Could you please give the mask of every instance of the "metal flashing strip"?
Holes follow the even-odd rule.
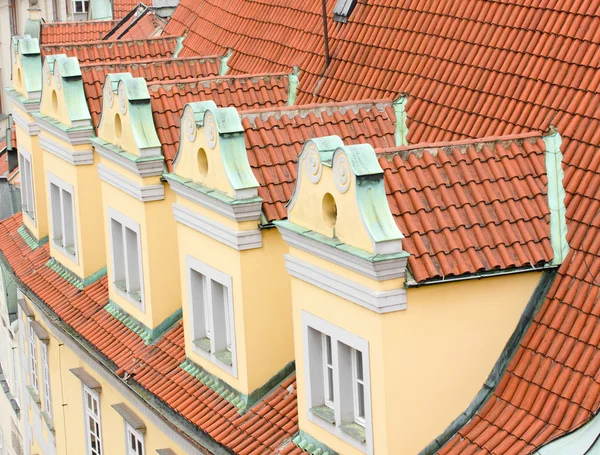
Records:
[[[39,112],[40,105],[41,101],[41,92],[32,92],[38,96],[34,99],[28,99],[14,89],[8,87],[5,91],[10,99],[15,104],[20,108],[28,113]]]
[[[292,276],[363,307],[378,313],[386,313],[405,310],[407,306],[406,299],[406,289],[402,288],[388,291],[377,291],[357,283],[291,255],[286,253],[285,262],[287,271]]]
[[[91,125],[91,121],[84,125],[73,127],[69,127],[54,119],[46,115],[39,113],[33,113],[33,115],[40,131],[43,131],[54,137],[56,137],[74,146],[89,144],[91,138],[95,135],[93,127]]]
[[[173,190],[177,195],[185,198],[227,218],[237,222],[260,220],[262,212],[262,206],[263,200],[257,197],[247,200],[236,200],[218,191],[203,187],[188,180],[187,181],[174,174],[170,173],[164,175]]]
[[[90,389],[99,392],[102,390],[101,384],[91,375],[83,368],[74,368],[69,370],[73,375],[77,377],[80,381]]]
[[[288,245],[323,259],[372,279],[379,281],[405,277],[409,253],[389,255],[370,255],[363,251],[317,233],[303,229],[296,229],[295,225],[287,221],[280,221],[276,224],[283,239]]]
[[[111,405],[111,406],[118,414],[122,416],[125,421],[134,429],[142,433],[146,433],[146,426],[143,420],[138,417],[125,403],[119,403]]]
[[[109,361],[99,350],[83,338],[61,319],[14,273],[4,253],[0,251],[0,262],[6,267],[17,286],[36,306],[40,311],[40,318],[48,328],[53,337],[63,344],[112,387],[144,417],[189,455],[205,455],[209,453],[215,455],[229,455],[229,451],[205,434],[198,431],[197,427],[168,407],[142,387],[133,381],[126,382],[116,375],[116,366]]]
[[[298,434],[292,439],[292,443],[303,451],[311,455],[338,455],[338,453],[334,451],[325,445],[320,442],[310,435],[302,430],[299,430]]]
[[[30,325],[37,337],[41,342],[45,344],[49,344],[50,340],[50,338],[48,332],[36,321],[31,319],[30,324]]]
[[[142,186],[102,164],[100,162],[97,166],[99,176],[101,180],[109,184],[142,202],[147,202],[164,200],[165,194],[164,185],[160,184],[156,185],[152,185]]]
[[[110,143],[94,137],[91,141],[95,149],[101,157],[105,158],[114,163],[119,165],[137,175],[141,177],[162,176],[164,169],[164,158],[162,155],[158,157],[142,158],[127,152],[123,150],[112,147]]]
[[[49,242],[49,237],[47,236],[40,240],[37,240],[33,234],[29,230],[25,225],[21,225],[17,230],[17,231],[28,246],[32,250],[36,249],[45,244]]]
[[[439,451],[459,430],[471,420],[490,398],[503,376],[507,367],[517,350],[521,340],[527,331],[532,321],[542,304],[557,274],[557,269],[553,268],[545,271],[527,304],[514,331],[491,371],[485,383],[465,411],[458,416],[445,430],[417,455],[432,455]]]
[[[178,203],[173,203],[173,213],[176,221],[224,244],[239,251],[258,248],[262,248],[262,234],[260,230],[256,229],[237,231],[233,230],[218,222],[205,218],[186,207]]]
[[[43,149],[74,166],[83,165],[89,165],[94,164],[93,151],[90,146],[89,150],[72,153],[64,148],[64,146],[45,135],[41,134],[39,137],[40,139],[40,145]]]

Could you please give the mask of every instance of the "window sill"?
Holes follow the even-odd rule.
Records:
[[[33,401],[39,406],[41,405],[41,401],[38,392],[30,385],[26,387]]]
[[[364,427],[354,422],[351,423],[347,423],[340,425],[340,429],[344,432],[361,443],[366,443],[366,432]]]
[[[127,292],[125,281],[114,281],[114,285],[119,295],[126,299],[131,303],[135,305],[143,311],[143,307],[141,295],[141,291],[137,291]]]
[[[335,419],[334,410],[325,405],[321,405],[321,406],[310,408],[310,412],[314,415],[325,421],[330,424],[335,424]]]
[[[233,365],[232,354],[229,350],[219,352],[215,353],[215,357],[222,362],[227,365],[231,367]]]
[[[49,412],[43,411],[42,410],[41,415],[46,424],[49,431],[53,433],[55,432],[55,430],[53,424],[52,419],[48,413]]]
[[[52,239],[52,243],[53,247],[57,250],[63,255],[74,262],[76,264],[78,264],[78,261],[76,253],[74,247],[64,247],[61,245],[62,241],[62,237],[57,239]]]
[[[193,340],[193,344],[198,348],[208,353],[210,353],[211,346],[210,339],[208,338],[201,338],[199,339]]]

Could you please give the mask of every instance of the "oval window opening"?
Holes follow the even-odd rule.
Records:
[[[206,153],[204,149],[200,148],[197,155],[198,168],[201,179],[202,178],[206,177],[206,176],[208,172],[208,162]]]
[[[322,207],[323,217],[328,227],[332,228],[335,226],[337,219],[337,208],[334,197],[330,193],[326,193],[323,198],[322,203]]]
[[[58,110],[58,99],[57,94],[55,90],[53,90],[52,93],[52,104],[53,110],[56,114]]]
[[[122,134],[122,129],[121,118],[119,114],[118,113],[115,115],[114,126],[115,130],[115,134],[118,139],[120,139]]]

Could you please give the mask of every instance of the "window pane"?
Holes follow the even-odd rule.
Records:
[[[62,218],[62,207],[61,202],[60,191],[59,187],[51,183],[50,186],[51,199],[52,223],[52,232],[54,241],[61,246],[63,245]]]
[[[328,401],[333,402],[334,400],[334,395],[333,374],[333,368],[328,366],[327,370],[328,382],[328,395],[327,397]]]
[[[126,227],[125,229],[126,235],[127,260],[128,282],[127,291],[130,293],[135,293],[140,291],[140,266],[139,261],[138,238],[137,233]]]
[[[74,227],[74,216],[73,197],[68,191],[62,190],[63,201],[63,205],[64,229],[63,233],[64,237],[63,242],[63,246],[67,249],[74,253],[75,230]]]
[[[114,278],[117,285],[122,289],[126,289],[125,284],[126,279],[125,272],[125,261],[123,237],[123,226],[117,221],[111,218],[111,230],[113,257]]]
[[[363,380],[363,369],[362,352],[355,350],[356,360],[356,370],[357,379],[362,380]]]
[[[358,390],[357,397],[358,401],[357,412],[358,417],[359,417],[364,419],[365,415],[365,411],[364,390],[364,385],[362,384],[357,384]]]
[[[327,365],[332,364],[332,349],[331,338],[330,336],[326,336],[326,353]]]

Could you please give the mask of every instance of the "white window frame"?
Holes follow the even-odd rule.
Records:
[[[19,156],[19,163],[21,187],[22,212],[27,215],[34,225],[36,225],[35,206],[35,193],[33,173],[32,157],[31,154],[20,146],[18,152]]]
[[[306,387],[306,414],[308,419],[364,453],[373,455],[373,440],[369,345],[368,341],[302,309],[302,332],[303,340],[304,380]],[[326,356],[324,351],[326,336],[331,337],[334,389],[334,402],[327,402],[326,397],[327,389]],[[362,353],[364,397],[364,418],[358,415],[358,386],[356,351]],[[365,442],[361,441],[344,430],[345,426],[356,424],[364,427]],[[317,409],[333,409],[333,423],[326,419]]]
[[[89,0],[73,0],[73,14],[83,14],[88,12],[89,2]],[[77,11],[77,5],[80,4],[81,6],[81,11]]]
[[[37,347],[37,337],[34,330],[30,319],[29,321],[28,328],[29,330],[28,335],[29,349],[30,383],[31,387],[39,394],[39,381],[38,370]]]
[[[52,242],[53,247],[60,251],[64,255],[73,261],[78,265],[78,238],[77,234],[75,194],[74,187],[53,174],[48,172],[48,197],[50,209],[50,223]],[[72,231],[73,242],[72,251],[65,243],[65,232]],[[70,207],[65,200],[66,196],[65,193],[69,194],[71,201]],[[57,226],[61,227],[60,228],[61,237],[57,239]],[[56,186],[56,191],[52,188]],[[70,215],[67,213],[70,209]],[[54,193],[58,190],[58,194]]]
[[[133,428],[128,422],[125,423],[126,429],[126,455],[145,455],[145,444],[143,435],[138,431]],[[136,442],[136,448],[132,448],[130,444],[132,440]]]
[[[232,277],[190,256],[186,256],[186,262],[189,310],[191,315],[190,319],[193,347],[194,351],[233,376],[237,378],[237,363],[234,308],[233,298]],[[218,311],[212,298],[213,282],[221,286],[224,290],[223,295],[226,300],[223,311]],[[226,350],[231,353],[231,365],[222,360],[219,354]],[[211,346],[207,350],[206,341],[207,337]],[[197,281],[202,276],[201,282]],[[220,325],[223,329],[217,329]],[[204,343],[199,341],[204,339]]]
[[[102,455],[103,451],[100,399],[99,394],[85,385],[83,385],[83,402],[86,445],[86,455]],[[88,405],[88,396],[92,402],[96,401],[97,413],[95,413]],[[95,437],[98,442],[98,446],[95,450],[91,447],[92,437]],[[90,428],[90,421],[92,421],[96,428]]]
[[[43,402],[43,408],[45,412],[46,412],[51,421],[53,416],[52,409],[52,402],[50,384],[49,368],[48,347],[45,343],[40,343],[40,348],[42,371]]]
[[[112,265],[112,283],[117,293],[142,311],[145,311],[144,294],[144,279],[142,255],[141,234],[140,224],[129,218],[113,208],[108,207],[108,226],[110,249]],[[135,277],[132,273],[130,260],[131,248],[128,247],[127,234],[127,230],[136,234],[137,248],[137,266],[139,270],[139,292],[140,300],[136,298],[136,292],[130,288],[131,282]],[[117,235],[120,235],[120,242],[123,247],[121,264],[117,264],[115,243]],[[122,267],[125,280],[117,280],[117,273]],[[115,232],[115,227],[113,221],[121,225],[120,232]],[[124,281],[124,285],[118,285],[117,281],[121,282]]]

